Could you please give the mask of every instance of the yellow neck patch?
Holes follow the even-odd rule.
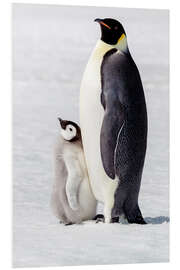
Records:
[[[118,40],[117,44],[119,44],[125,37],[125,35],[124,32]]]

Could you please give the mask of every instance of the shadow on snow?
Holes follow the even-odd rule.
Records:
[[[157,217],[153,217],[155,218],[150,217],[146,217],[145,220],[147,223],[148,224],[161,224],[165,222],[169,222],[170,221],[169,217],[164,216],[161,216]]]
[[[147,222],[147,226],[149,224],[158,224],[169,223],[170,220],[169,217],[165,216],[159,216],[157,217],[146,217],[143,219]],[[129,224],[127,220],[123,217],[121,218],[120,216],[120,223],[123,224]]]

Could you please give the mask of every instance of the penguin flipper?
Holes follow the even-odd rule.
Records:
[[[124,121],[124,115],[122,106],[118,99],[117,99],[115,95],[111,95],[110,99],[106,101],[105,112],[103,121],[101,129],[100,139],[100,143],[101,157],[104,169],[106,173],[111,179],[115,179],[115,156],[116,148],[118,141],[119,134],[121,133],[123,127]],[[112,104],[113,102],[113,106],[111,106]]]

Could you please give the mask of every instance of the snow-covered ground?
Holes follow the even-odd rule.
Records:
[[[169,177],[168,157],[169,153],[169,125],[168,82],[169,78],[168,61],[168,40],[169,36],[168,11],[109,8],[47,6],[14,4],[13,9],[13,135],[13,170],[14,200],[13,204],[14,212],[13,228],[14,232],[13,259],[13,265],[17,267],[95,264],[107,264],[153,262],[167,262],[169,257]],[[96,224],[92,222],[86,222],[80,225],[64,226],[59,224],[49,208],[49,202],[52,185],[52,146],[58,130],[57,116],[79,122],[78,115],[78,99],[81,77],[90,53],[100,33],[98,25],[92,21],[98,17],[114,17],[122,22],[126,30],[128,37],[129,48],[139,68],[143,82],[147,103],[149,124],[148,147],[139,201],[143,214],[149,224],[145,226],[122,224]]]

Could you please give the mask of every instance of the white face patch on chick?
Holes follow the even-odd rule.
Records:
[[[64,139],[68,141],[72,140],[75,136],[76,138],[77,132],[77,131],[75,127],[73,125],[69,124],[70,125],[67,125],[65,129],[61,129],[61,134]]]

